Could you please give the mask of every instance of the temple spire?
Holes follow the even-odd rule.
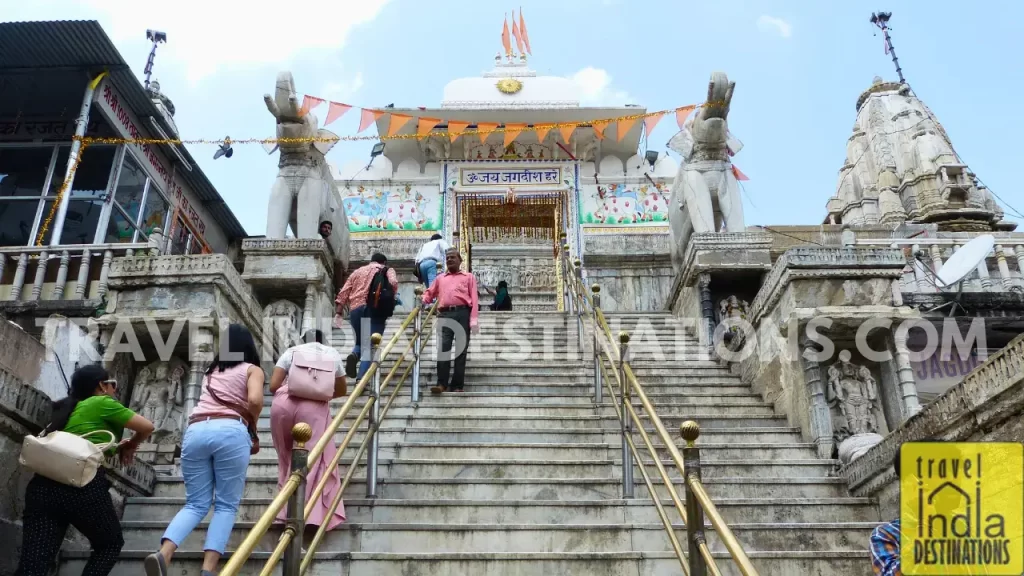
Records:
[[[896,68],[899,80],[902,85],[906,83],[893,46],[889,33],[889,29],[887,24],[892,14],[891,12],[872,13],[870,22],[878,27],[883,33],[886,54],[891,54],[892,60]]]

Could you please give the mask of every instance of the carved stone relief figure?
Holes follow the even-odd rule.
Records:
[[[303,310],[296,304],[287,300],[278,300],[264,307],[264,318],[270,322],[271,334],[275,344],[283,349],[291,346],[299,340],[302,321]]]
[[[169,453],[173,458],[173,450],[181,442],[185,379],[188,372],[187,363],[172,357],[169,361],[156,361],[142,368],[136,376],[130,408],[154,423],[155,430],[148,443],[158,445],[157,455]]]
[[[741,350],[745,342],[746,334],[743,328],[743,321],[746,321],[749,310],[749,303],[733,295],[731,295],[719,302],[718,320],[719,324],[726,324],[726,331],[723,337],[729,350],[736,351]]]
[[[878,434],[878,425],[876,414],[878,407],[878,392],[876,382],[868,367],[850,363],[851,354],[847,349],[839,352],[839,360],[828,368],[828,381],[826,389],[826,398],[830,406],[838,411],[838,417],[833,417],[836,438],[839,442],[839,456],[845,465],[860,456],[869,448],[882,440],[882,436]]]

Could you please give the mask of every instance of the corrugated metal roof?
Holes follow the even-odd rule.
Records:
[[[141,84],[97,21],[47,21],[43,22],[14,22],[0,23],[0,75],[6,72],[54,69],[81,69],[96,73],[107,70],[114,85],[133,112],[141,118],[154,117],[168,134],[174,132],[156,108]],[[230,239],[246,237],[247,233],[186,148],[180,145],[180,150],[192,167],[192,171],[181,169],[176,171],[195,193],[200,203],[205,206]],[[177,161],[172,153],[167,155],[171,161]]]

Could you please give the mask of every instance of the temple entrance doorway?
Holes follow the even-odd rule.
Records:
[[[515,310],[561,310],[562,303],[559,297],[561,279],[557,256],[560,237],[565,230],[563,192],[531,193],[529,197],[521,197],[510,191],[504,195],[463,194],[458,197],[458,246],[467,259],[468,269],[475,274],[480,285],[480,303],[485,304],[493,301],[493,297],[484,287],[494,291],[501,280],[507,282]]]

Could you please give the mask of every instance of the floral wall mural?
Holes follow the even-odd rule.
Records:
[[[629,225],[668,224],[668,184],[653,185],[649,183],[639,184],[621,184],[611,183],[605,184],[583,186],[580,193],[580,224],[615,225]]]
[[[441,230],[442,214],[440,195],[436,186],[414,186],[406,184],[393,186],[389,189],[378,187],[360,185],[342,189],[342,198],[349,221],[350,232],[362,232],[392,230],[413,230],[436,231]]]

